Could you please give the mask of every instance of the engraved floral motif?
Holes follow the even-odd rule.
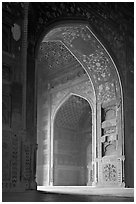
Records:
[[[109,182],[116,182],[117,180],[117,172],[116,168],[114,164],[112,164],[108,163],[110,164],[106,164],[103,169],[103,173],[104,181]]]
[[[80,55],[80,59],[82,59],[82,60],[86,65],[90,72],[94,72],[93,73],[92,75],[96,84],[101,82],[106,81],[110,78],[111,75],[110,70],[111,65],[108,58],[105,55],[102,51],[96,50],[93,54],[89,55],[89,57],[85,55]]]
[[[75,58],[73,56],[64,45],[60,42],[45,42],[41,44],[40,50],[39,61],[46,61],[48,66],[49,70],[57,70],[61,68],[61,67],[65,68],[70,63],[75,62],[75,63],[77,62]]]
[[[106,82],[106,83],[99,85],[98,92],[98,100],[102,102],[110,102],[108,101],[112,100],[116,98],[115,92],[115,89],[114,82]]]
[[[115,69],[113,64],[110,58],[105,50],[96,38],[91,32],[87,26],[80,25],[76,26],[62,27],[58,29],[55,29],[48,34],[47,39],[45,37],[44,41],[50,38],[54,40],[58,40],[63,42],[66,46],[81,63],[85,68],[87,72],[89,72],[93,79],[96,84],[97,85],[107,81],[110,80],[111,76],[115,71],[113,70]]]

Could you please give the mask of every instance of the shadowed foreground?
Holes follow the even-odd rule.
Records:
[[[130,197],[125,197],[109,196],[91,195],[72,195],[66,194],[48,193],[40,191],[26,191],[28,192],[19,193],[21,192],[15,193],[17,192],[4,192],[2,195],[2,201],[5,202],[134,202],[134,198]]]

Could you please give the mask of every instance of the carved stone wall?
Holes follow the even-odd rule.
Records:
[[[22,55],[22,43],[21,26],[23,22],[23,7],[18,4],[8,4],[10,5],[3,4],[3,47],[2,54],[3,72],[2,76],[3,92],[3,120],[2,141],[3,145],[2,149],[3,153],[3,169],[2,173],[3,175],[2,184],[3,186],[2,191],[25,191],[25,189],[36,189],[36,186],[34,182],[35,178],[35,161],[36,139],[34,138],[31,140],[32,133],[30,137],[30,135],[26,129],[23,129],[24,127],[22,112],[23,101],[26,93],[23,93],[23,82],[24,78],[21,61]],[[31,128],[34,129],[33,120],[34,122],[34,113],[32,102],[27,104],[28,108],[31,112],[31,116],[33,119],[29,117],[29,126],[31,123]],[[34,97],[30,91],[29,92],[32,101],[34,101]],[[35,90],[34,84],[30,84],[34,87],[30,90]],[[27,148],[23,147],[27,146]],[[27,73],[30,74],[30,72]]]
[[[46,28],[54,22],[54,17],[58,22],[59,20],[76,19],[84,20],[91,24],[92,29],[95,30],[102,42],[108,47],[110,52],[115,60],[121,77],[121,81],[123,85],[124,105],[119,111],[123,108],[125,121],[124,129],[125,135],[125,175],[126,185],[133,188],[133,169],[134,159],[132,158],[134,154],[133,149],[133,130],[134,126],[133,121],[133,79],[134,74],[133,69],[133,3],[114,4],[112,3],[99,4],[95,3],[77,3],[71,2],[67,3],[61,2],[59,3],[30,3],[29,12],[29,23],[28,27],[29,31],[28,36],[28,46],[30,55],[29,58],[31,58],[31,53],[34,57],[35,49],[35,45],[37,44],[39,37],[46,27]],[[12,35],[11,28],[14,23],[18,23],[21,28],[23,13],[23,3],[17,2],[6,2],[2,4],[3,10],[6,14],[3,14],[3,22],[6,23],[6,27],[3,27],[4,34],[3,45],[3,59],[4,64],[8,65],[10,71],[6,71],[6,79],[9,75],[16,82],[21,83],[22,78],[20,67],[21,37],[19,41],[11,39]],[[34,96],[35,95],[34,90],[30,90],[34,85],[34,74],[32,79],[31,75],[36,62],[30,60],[29,63],[28,79],[30,82],[28,83],[29,89],[27,93],[28,121],[31,120],[31,126],[29,123],[29,133],[26,137],[30,137],[30,143],[36,139],[33,140],[33,129],[35,113],[33,101],[35,101]],[[99,101],[104,100],[104,102],[110,102],[109,98],[116,96],[119,100],[120,96],[119,86],[119,82],[112,80],[112,76],[107,84],[107,81],[103,81],[103,85],[98,86],[99,94]],[[9,117],[10,113],[12,115],[10,108],[10,102],[12,97],[12,93],[4,91],[3,104],[3,121],[7,121],[6,124],[12,123],[12,116]],[[98,61],[93,65],[88,58],[85,52],[85,57],[81,59],[86,61],[87,67],[92,66],[91,70],[93,70],[93,66],[97,70],[96,74],[100,80],[104,78],[104,73],[100,71],[99,63]],[[20,119],[20,110],[15,110],[14,116],[15,116],[14,124],[19,121],[18,128],[20,129],[21,124]],[[7,130],[3,135],[6,141],[9,134]],[[80,47],[77,46],[78,38],[74,44],[80,52]],[[106,131],[105,133],[114,131],[114,127]],[[110,88],[112,92],[110,97],[108,95]],[[97,59],[97,53],[93,56]],[[79,56],[79,52],[74,54]],[[98,53],[100,58],[103,56]],[[121,122],[121,118],[117,117]],[[12,43],[10,45],[10,38]],[[105,64],[109,65],[107,61]],[[106,90],[107,95],[104,94]],[[118,126],[118,131],[120,131]],[[96,81],[100,81],[96,79]],[[119,141],[121,142],[119,137]]]

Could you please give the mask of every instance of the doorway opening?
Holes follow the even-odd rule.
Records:
[[[85,99],[79,96],[75,95],[71,95],[61,106],[58,110],[55,116],[54,123],[53,146],[53,186],[85,186],[92,181],[89,181],[90,177],[88,175],[91,167],[92,159],[92,111],[89,102]]]
[[[46,34],[41,44],[37,63],[38,69],[38,100],[37,117],[38,121],[37,126],[38,137],[37,182],[39,186],[87,186],[85,185],[93,186],[124,187],[124,163],[125,159],[124,154],[124,135],[123,112],[123,100],[121,83],[117,68],[109,53],[99,40],[93,33],[89,25],[79,24],[69,24],[55,27]],[[69,93],[73,93],[60,105],[62,101]]]

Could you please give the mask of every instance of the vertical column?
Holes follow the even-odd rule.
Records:
[[[22,73],[22,84],[23,88],[22,95],[22,125],[24,134],[23,135],[22,133],[23,137],[26,137],[26,91],[27,73],[27,43],[28,25],[28,13],[29,3],[24,3],[24,17],[22,25],[22,42],[21,51],[22,51],[21,55]],[[23,186],[24,184],[24,189],[28,188],[29,185],[28,184],[25,179],[25,174],[26,172],[24,171],[26,162],[25,160],[26,160],[24,148],[24,143],[25,139],[26,138],[22,138],[21,148],[22,148],[21,156],[20,156],[22,164],[21,163],[22,169],[20,173],[21,173],[21,181]]]
[[[121,104],[121,129],[122,143],[122,154],[123,158],[122,165],[123,166],[122,169],[122,181],[125,187],[125,175],[124,171],[125,171],[124,167],[125,157],[125,150],[124,135],[124,119],[123,104],[123,98],[122,96]],[[122,93],[120,94],[122,95]]]
[[[43,117],[43,129],[44,133],[43,138],[44,136],[43,141],[43,151],[42,149],[43,153],[43,165],[42,163],[43,167],[43,185],[48,186],[50,182],[50,134],[51,136],[50,130],[51,132],[50,127],[50,111],[51,107],[50,102],[50,94],[48,89],[47,92],[45,94],[46,100],[46,104],[45,102],[44,107],[43,112],[44,110]]]
[[[27,71],[27,42],[28,26],[28,12],[29,4],[30,3],[26,2],[24,4],[24,18],[22,28],[22,49],[21,47],[22,53],[21,59],[23,76],[22,82],[23,84],[23,103],[22,112],[23,124],[23,128],[26,129],[26,82],[27,78],[26,73],[27,73],[26,69]]]
[[[96,127],[96,103],[95,106],[92,111],[92,167],[93,179],[92,186],[96,186],[97,180],[97,176],[96,171],[97,173],[96,158],[96,153],[97,149],[96,148],[97,142]]]
[[[125,159],[124,152],[124,132],[123,123],[122,119],[123,121],[122,114],[123,114],[122,111],[122,101],[121,99],[118,103],[117,110],[116,109],[117,125],[117,143],[118,141],[117,150],[118,158],[117,162],[118,170],[118,183],[119,185],[124,187],[125,186],[124,179],[124,163]]]
[[[101,152],[101,141],[100,143],[101,139],[101,103],[99,102],[97,103],[96,112],[97,110],[96,115],[96,129],[97,127],[96,132],[96,176],[97,184],[98,186],[100,182],[101,184],[101,168],[102,170],[101,163],[101,155],[102,157]]]
[[[36,146],[35,142],[36,138],[34,137],[35,135],[35,131],[34,133],[35,128],[32,121],[33,121],[33,116],[34,116],[33,112],[34,110],[32,104],[34,99],[33,94],[30,101],[30,89],[34,89],[35,88],[31,82],[32,81],[34,80],[34,76],[32,80],[28,81],[28,85],[27,82],[27,77],[29,80],[30,72],[30,66],[34,66],[34,60],[33,56],[29,57],[28,56],[28,16],[29,2],[24,2],[24,8],[23,6],[24,12],[24,17],[22,25],[22,41],[21,54],[22,74],[23,95],[22,98],[22,114],[23,130],[25,133],[23,136],[26,138],[22,139],[22,159],[23,165],[22,163],[23,169],[23,181],[26,189],[36,189],[35,177],[34,173],[35,163],[35,154]],[[33,64],[30,64],[32,59]],[[28,92],[29,94],[27,94],[27,90]],[[30,112],[28,111],[30,108]]]
[[[53,179],[54,175],[53,177],[54,171],[53,156],[53,141],[54,127],[54,120],[52,110],[51,106],[52,108],[51,95],[50,97],[50,181],[49,185],[52,186],[53,186],[53,181],[54,177]]]
[[[48,185],[50,185],[51,176],[52,172],[51,165],[51,96],[49,86],[48,89],[48,140],[47,138],[48,142]]]

